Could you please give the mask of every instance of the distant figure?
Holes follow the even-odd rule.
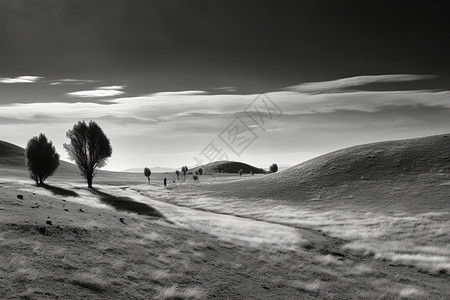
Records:
[[[164,184],[165,188],[167,184],[167,179],[165,177],[164,179]]]

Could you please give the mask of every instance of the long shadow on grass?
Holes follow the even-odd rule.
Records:
[[[142,215],[160,218],[165,218],[164,215],[154,208],[144,203],[134,201],[132,198],[126,197],[120,197],[105,193],[94,188],[92,188],[89,190],[100,197],[100,201],[108,205],[109,205],[118,210],[136,213]]]
[[[40,184],[39,186],[52,192],[53,194],[66,197],[70,196],[72,197],[76,197],[80,196],[75,192],[71,190],[69,190],[62,188],[45,184]]]

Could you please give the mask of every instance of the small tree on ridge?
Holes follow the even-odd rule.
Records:
[[[151,171],[147,166],[144,170],[144,174],[148,179],[149,185],[150,183],[150,181]]]
[[[278,167],[276,163],[274,163],[270,166],[269,170],[274,173],[278,171]]]
[[[188,171],[188,167],[187,166],[183,166],[181,169],[182,172],[184,177],[184,182],[185,180],[185,176]]]

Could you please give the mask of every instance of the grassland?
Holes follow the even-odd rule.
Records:
[[[11,157],[4,158],[0,178],[0,297],[7,299],[299,299],[449,299],[450,293],[448,287],[450,268],[450,214],[447,195],[450,179],[446,174],[445,137],[440,136],[422,140],[363,146],[332,154],[279,173],[267,175],[206,174],[196,183],[190,177],[174,183],[170,174],[153,174],[151,186],[142,174],[104,172],[94,182],[95,189],[88,189],[69,164],[64,175],[51,177],[47,186],[37,187],[27,178],[23,166],[18,166]],[[389,166],[399,151],[406,158],[403,164]],[[375,166],[365,160],[355,158],[375,155]],[[164,176],[170,180],[167,189],[161,184]],[[333,179],[320,184],[328,176]],[[349,168],[352,172],[338,173]],[[412,151],[416,158],[409,160]]]

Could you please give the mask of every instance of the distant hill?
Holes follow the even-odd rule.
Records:
[[[310,203],[334,206],[338,205],[353,204],[360,202],[362,206],[371,205],[375,206],[386,205],[392,208],[401,208],[407,205],[418,209],[435,208],[439,207],[446,208],[450,207],[450,153],[450,135],[438,135],[421,138],[373,143],[351,147],[320,156],[280,172],[212,186],[208,188],[218,192],[226,191],[223,195],[246,199],[261,198],[281,199],[306,204]]]
[[[244,173],[248,173],[253,172],[254,174],[258,174],[267,173],[261,168],[257,168],[253,166],[249,165],[245,163],[233,161],[219,161],[200,166],[188,170],[194,172],[200,168],[202,168],[205,174],[216,173],[238,173],[242,169]]]

